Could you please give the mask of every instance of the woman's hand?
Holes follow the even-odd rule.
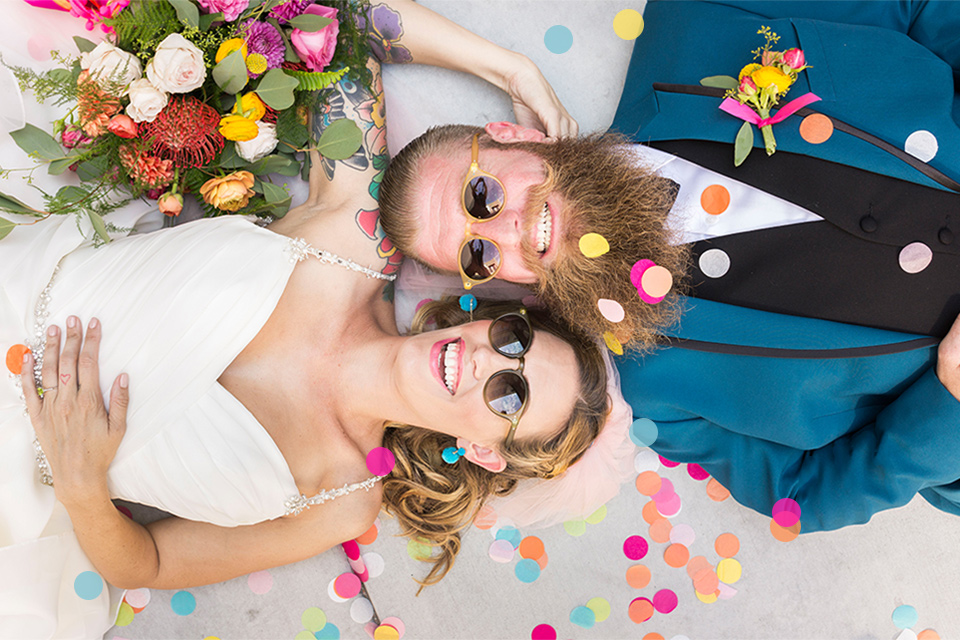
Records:
[[[77,317],[71,316],[67,319],[66,336],[61,355],[61,330],[55,325],[49,326],[41,373],[42,397],[30,379],[34,364],[32,355],[28,353],[24,360],[24,392],[32,424],[51,469],[57,498],[67,507],[108,498],[106,474],[125,432],[128,400],[128,381],[126,373],[117,377],[111,389],[109,415],[104,405],[99,383],[98,355],[101,336],[101,326],[97,319],[92,319],[84,342],[81,323]]]
[[[960,402],[960,316],[958,316],[945,338],[941,341],[938,351],[938,356],[936,372],[941,384]]]
[[[562,104],[551,86],[534,63],[525,57],[515,70],[504,78],[503,88],[511,98],[517,123],[527,128],[544,131],[549,138],[576,137],[578,133],[578,124],[570,115]]]

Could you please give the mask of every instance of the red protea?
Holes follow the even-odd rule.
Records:
[[[188,96],[172,96],[168,104],[153,121],[142,123],[143,138],[148,140],[154,155],[172,162],[175,166],[183,168],[200,167],[210,164],[224,145],[224,139],[217,128],[220,121],[220,115],[215,109],[198,99]]]
[[[174,165],[171,160],[159,158],[146,152],[141,144],[135,142],[131,144],[125,144],[118,149],[121,163],[137,186],[147,190],[165,187],[172,182],[174,175]]]

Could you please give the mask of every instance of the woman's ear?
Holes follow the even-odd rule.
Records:
[[[497,450],[481,446],[463,438],[457,438],[457,447],[464,449],[465,454],[462,456],[472,463],[494,473],[502,472],[506,467],[506,461]]]
[[[543,142],[547,139],[543,132],[533,129],[529,129],[517,124],[508,122],[496,122],[485,125],[485,131],[492,139],[500,143],[529,142]]]

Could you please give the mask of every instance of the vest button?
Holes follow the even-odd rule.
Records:
[[[877,220],[870,215],[865,215],[867,216],[862,217],[859,223],[862,230],[867,233],[871,233],[876,231],[879,226]]]
[[[939,242],[944,245],[948,245],[952,243],[954,239],[954,233],[948,228],[944,227],[939,230],[938,235]]]

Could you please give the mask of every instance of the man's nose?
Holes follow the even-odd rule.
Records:
[[[480,223],[474,222],[472,226],[472,232],[487,237],[500,245],[502,249],[518,247],[521,243],[522,237],[522,223],[519,211],[514,209],[507,209],[494,219]]]

